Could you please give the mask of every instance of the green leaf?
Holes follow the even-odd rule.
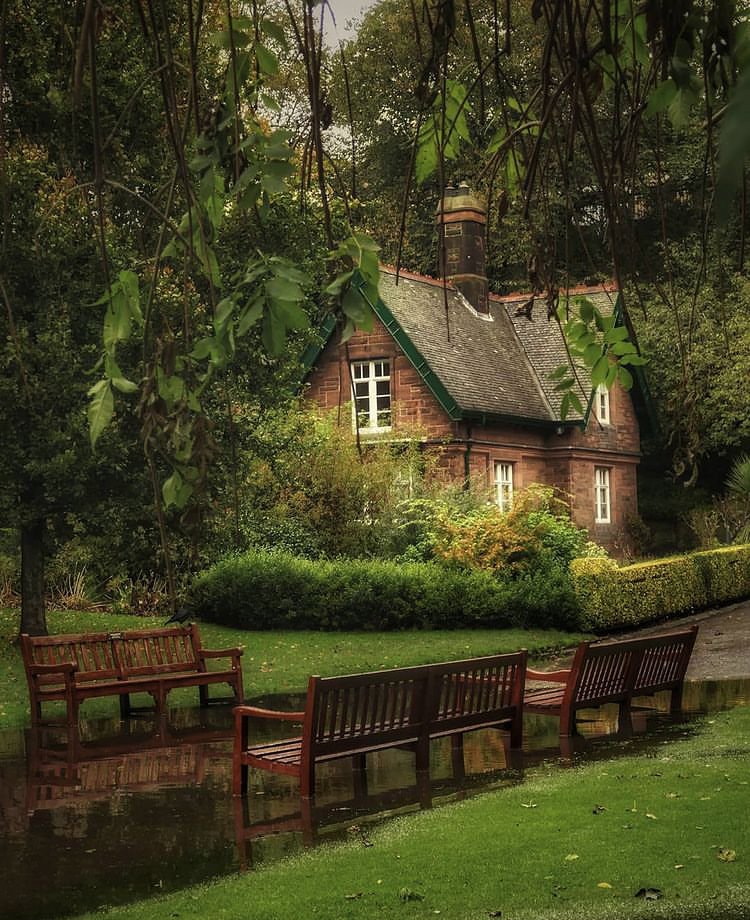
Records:
[[[260,43],[256,43],[255,48],[255,53],[259,68],[262,73],[271,76],[276,75],[279,71],[279,64],[278,59],[274,53]]]
[[[372,329],[373,316],[369,306],[358,291],[351,286],[342,297],[342,309],[345,315],[349,319],[359,327],[363,327],[368,324]]]
[[[178,509],[184,508],[193,492],[193,486],[181,475],[179,471],[175,470],[171,476],[162,484],[162,495],[166,508],[174,507]]]
[[[304,294],[299,284],[286,278],[276,276],[265,282],[265,289],[268,296],[279,300],[300,302],[304,299]]]
[[[554,391],[562,392],[563,391],[568,390],[575,384],[574,378],[570,377],[566,377],[554,386]]]
[[[637,353],[635,345],[629,341],[623,341],[617,342],[609,349],[611,353],[619,357],[630,354],[635,354]]]
[[[591,382],[593,389],[603,384],[606,379],[610,364],[608,358],[604,355],[601,356],[594,366],[591,372]]]
[[[286,301],[274,298],[270,298],[269,303],[270,312],[288,329],[298,330],[310,327],[309,317],[296,301]]]
[[[113,417],[114,411],[114,397],[109,380],[100,380],[87,393],[91,398],[87,411],[91,447],[94,447],[98,439]]]
[[[633,377],[626,368],[621,365],[618,365],[617,370],[617,379],[621,386],[626,390],[630,390],[633,385]]]
[[[621,343],[627,340],[629,335],[628,331],[625,327],[619,326],[621,327],[615,327],[610,329],[605,332],[603,339],[606,344],[611,345],[615,343]]]
[[[241,312],[237,326],[237,335],[242,336],[262,317],[265,300],[262,296],[256,298],[244,307]]]
[[[260,23],[260,28],[263,33],[273,39],[286,48],[288,44],[286,38],[283,27],[272,21],[264,18]]]
[[[351,280],[354,272],[350,270],[339,275],[325,288],[325,293],[335,297],[338,296],[347,283]]]
[[[286,330],[284,324],[275,316],[274,311],[270,310],[264,313],[261,337],[264,347],[270,355],[276,356],[282,353],[286,342]]]
[[[579,314],[582,321],[587,324],[593,320],[594,316],[594,307],[592,303],[588,298],[583,297],[578,299]]]
[[[592,368],[603,354],[602,348],[598,343],[594,342],[587,345],[583,354],[583,360],[587,367]]]
[[[579,397],[575,391],[571,390],[568,395],[569,395],[570,402],[571,406],[579,415],[584,416],[584,411],[583,406]]]
[[[664,111],[673,103],[677,90],[677,86],[671,78],[669,78],[658,85],[651,93],[645,111],[645,116],[650,117]]]
[[[217,330],[224,326],[231,317],[235,307],[235,302],[232,297],[228,297],[221,300],[216,307],[214,317],[214,328]]]
[[[568,364],[562,364],[556,368],[548,375],[551,380],[558,380],[562,378],[568,374],[570,369]]]
[[[131,394],[138,391],[138,385],[135,383],[121,376],[111,378],[111,383],[114,388],[123,393],[127,394]]]

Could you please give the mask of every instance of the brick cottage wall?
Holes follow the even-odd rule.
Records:
[[[502,424],[481,425],[451,420],[383,325],[376,318],[372,333],[356,332],[345,345],[333,339],[326,345],[308,379],[305,394],[308,400],[327,410],[342,408],[342,425],[352,425],[349,362],[385,358],[391,361],[391,390],[394,433],[400,431],[418,439],[438,452],[435,474],[444,481],[464,482],[468,462],[469,473],[492,486],[496,461],[513,463],[514,487],[517,491],[536,481],[555,486],[570,498],[572,520],[588,529],[592,539],[619,554],[627,544],[626,528],[628,519],[637,513],[636,473],[640,446],[638,422],[629,395],[616,386],[610,393],[610,424],[602,427],[593,414],[586,431],[566,429],[561,435],[541,427]],[[598,465],[610,469],[611,524],[599,524],[594,521],[594,470]]]

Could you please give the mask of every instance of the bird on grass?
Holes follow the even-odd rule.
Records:
[[[191,617],[192,613],[188,607],[180,606],[169,618],[164,625],[167,625],[175,623],[184,623]]]

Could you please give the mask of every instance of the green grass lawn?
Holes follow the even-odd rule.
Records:
[[[305,690],[309,674],[333,675],[509,652],[525,647],[537,659],[553,651],[576,644],[583,639],[584,635],[542,630],[486,630],[414,631],[390,633],[351,632],[273,631],[252,632],[201,623],[201,637],[207,649],[244,645],[243,676],[246,697]],[[19,611],[2,609],[0,613],[0,725],[8,727],[25,724],[29,719],[28,692],[17,638]],[[163,624],[163,618],[125,616],[97,612],[53,611],[48,613],[48,627],[51,633],[77,633],[150,627]],[[117,711],[117,699],[87,700],[82,709],[83,716]],[[172,691],[169,705],[195,704],[198,693],[193,689]]]
[[[522,784],[414,815],[396,818],[368,832],[370,847],[358,839],[319,847],[248,873],[119,908],[87,915],[138,920],[161,918],[251,918],[259,920],[297,920],[311,916],[333,920],[373,920],[384,917],[423,918],[530,920],[672,918],[676,920],[741,920],[750,916],[750,823],[747,819],[750,802],[750,709],[722,713],[705,724],[697,736],[658,747],[658,753],[601,761],[566,770],[548,766],[529,773]],[[659,893],[658,901],[636,896],[641,889]]]

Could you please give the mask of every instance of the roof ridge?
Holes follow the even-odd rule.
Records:
[[[441,279],[402,269],[397,270],[395,266],[389,265],[384,263],[380,263],[380,270],[393,275],[397,275],[399,279],[404,278],[421,282],[434,286],[445,287],[453,291],[458,290],[451,282]]]
[[[567,296],[586,293],[616,293],[620,290],[613,280],[596,285],[579,285],[559,290],[560,295]],[[528,300],[532,295],[535,299],[544,297],[542,292],[534,294],[530,291],[522,292],[518,291],[502,295],[490,292],[489,299],[494,302],[504,303],[513,302],[519,300]]]

